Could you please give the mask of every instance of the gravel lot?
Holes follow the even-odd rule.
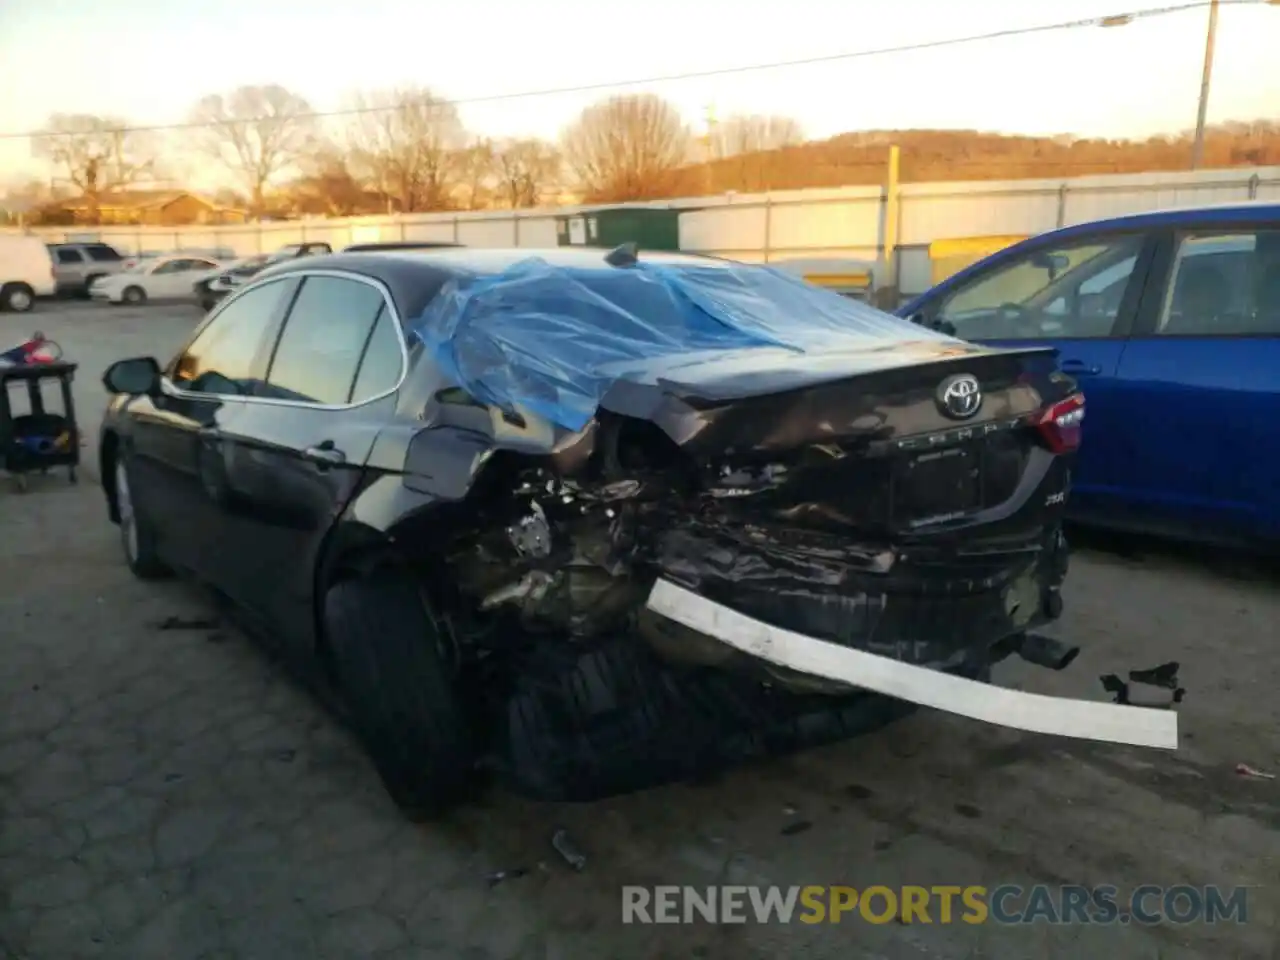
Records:
[[[350,738],[256,648],[229,627],[161,630],[165,617],[210,617],[202,596],[184,584],[142,585],[122,566],[97,485],[50,476],[19,496],[0,478],[0,954],[38,960],[357,957],[572,958],[1077,958],[1275,957],[1280,864],[1280,781],[1244,779],[1233,771],[1238,761],[1280,772],[1276,575],[1223,556],[1145,546],[1141,557],[1098,543],[1076,552],[1062,630],[1086,649],[1065,675],[1006,664],[1000,679],[1026,688],[1102,698],[1098,675],[1181,660],[1183,746],[1170,755],[1023,735],[939,714],[920,714],[878,735],[739,771],[712,784],[665,789],[589,806],[545,807],[496,793],[444,824],[417,828],[401,822]],[[621,884],[755,884],[1135,884],[1252,885],[1249,924],[1174,926],[871,925],[848,917],[840,926],[695,925],[631,927],[620,924]],[[0,317],[0,342],[40,327],[82,365],[76,393],[83,425],[93,431],[102,409],[101,371],[112,358],[149,353],[167,358],[199,316],[186,308],[113,309],[85,304]],[[566,827],[589,858],[583,873],[572,872],[548,845],[558,826]],[[488,874],[517,868],[528,872],[490,887]]]

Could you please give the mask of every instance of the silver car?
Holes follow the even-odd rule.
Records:
[[[48,244],[49,250],[54,267],[54,276],[58,295],[87,295],[89,288],[96,279],[119,272],[124,269],[124,259],[118,250],[108,244],[99,242],[70,242]]]

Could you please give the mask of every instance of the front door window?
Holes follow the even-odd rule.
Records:
[[[1139,235],[1089,238],[1031,252],[974,277],[947,296],[933,319],[935,326],[967,340],[1031,340],[1108,337],[1112,335],[1144,241]]]

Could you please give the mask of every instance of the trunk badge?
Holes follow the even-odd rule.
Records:
[[[974,416],[980,408],[983,400],[979,383],[975,377],[969,374],[957,374],[943,380],[937,390],[935,399],[941,412],[952,419],[962,420]]]

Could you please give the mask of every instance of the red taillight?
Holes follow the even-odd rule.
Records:
[[[1035,423],[1047,447],[1056,454],[1068,453],[1079,448],[1081,440],[1081,427],[1085,412],[1085,399],[1083,394],[1074,394],[1052,405],[1039,415]]]

